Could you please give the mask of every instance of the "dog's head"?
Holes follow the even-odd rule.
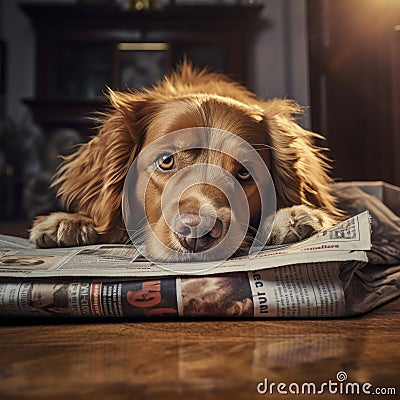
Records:
[[[260,221],[262,205],[260,190],[270,181],[267,167],[270,163],[268,137],[263,126],[262,109],[257,106],[249,106],[232,99],[216,95],[193,94],[151,105],[157,117],[151,119],[146,127],[134,169],[135,184],[128,189],[136,191],[136,210],[143,204],[145,213],[144,218],[149,229],[138,234],[139,240],[145,233],[147,240],[147,251],[151,258],[164,259],[182,259],[182,254],[204,253],[187,259],[225,258],[247,244],[249,231],[257,229]],[[134,235],[139,228],[138,223],[143,217],[136,217],[128,228]]]
[[[185,65],[180,72],[166,79],[153,89],[135,93],[110,92],[111,111],[104,115],[99,135],[68,158],[59,172],[60,193],[68,206],[85,212],[93,217],[98,230],[105,240],[118,241],[124,237],[121,207],[124,180],[135,161],[135,197],[144,211],[149,226],[137,233],[146,238],[147,252],[155,259],[174,260],[176,254],[208,254],[212,258],[221,258],[219,244],[230,234],[228,243],[242,235],[228,230],[234,223],[246,233],[256,230],[265,221],[260,221],[262,214],[263,185],[269,181],[260,168],[253,168],[253,158],[243,143],[250,145],[257,153],[264,166],[270,170],[275,185],[277,208],[299,204],[308,204],[334,211],[333,201],[328,191],[329,178],[325,172],[326,164],[318,149],[311,144],[315,135],[296,124],[292,115],[300,110],[293,102],[282,100],[263,102],[256,99],[247,90],[219,75],[194,71]],[[237,247],[246,247],[250,238],[246,235]],[[234,203],[239,191],[246,203]]]

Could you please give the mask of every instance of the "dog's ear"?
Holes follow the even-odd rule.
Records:
[[[305,204],[310,206],[324,209],[333,215],[340,217],[340,213],[335,206],[335,200],[331,193],[332,180],[328,174],[330,167],[328,157],[324,154],[325,149],[317,147],[313,141],[324,138],[319,135],[304,129],[296,123],[295,116],[302,111],[300,106],[293,101],[287,100],[274,99],[263,103],[264,115],[264,121],[272,150],[271,174],[273,178],[277,195],[277,204],[279,208],[288,207],[299,204]]]
[[[104,113],[100,113],[97,119],[99,126],[98,134],[87,143],[80,146],[78,150],[65,158],[57,173],[54,185],[59,185],[58,194],[66,207],[69,211],[82,212],[93,218],[97,231],[101,234],[106,234],[116,227],[119,233],[115,232],[111,235],[120,234],[121,238],[112,237],[108,239],[115,241],[122,239],[124,232],[121,211],[122,192],[125,178],[142,142],[142,138],[145,133],[147,120],[154,111],[154,107],[151,103],[146,92],[135,93],[131,92],[125,93],[109,90],[108,95],[110,109]]]

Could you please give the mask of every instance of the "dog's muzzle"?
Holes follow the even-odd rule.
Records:
[[[172,226],[175,235],[184,249],[194,253],[202,252],[211,248],[216,244],[221,237],[223,232],[223,225],[222,221],[211,214],[185,212],[180,215],[177,215]]]

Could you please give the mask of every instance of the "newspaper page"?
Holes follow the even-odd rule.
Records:
[[[314,263],[297,264],[262,270],[205,276],[151,278],[139,280],[135,279],[94,279],[54,280],[45,278],[30,280],[3,279],[0,283],[0,314],[5,316],[84,317],[167,318],[194,318],[198,317],[239,318],[317,318],[348,316],[366,312],[398,296],[400,280],[400,265],[378,267],[356,261],[342,262]]]
[[[365,251],[371,249],[371,241],[370,218],[368,210],[338,224],[334,227],[295,244],[267,247],[255,256],[251,255],[244,257],[229,259],[218,264],[209,262],[162,264],[156,265],[144,259],[134,247],[130,245],[107,244],[67,248],[45,249],[35,248],[26,240],[0,236],[0,277],[27,278],[96,277],[135,278],[160,277],[186,275],[206,275],[236,272],[256,271],[281,266],[302,263],[317,263],[335,261],[354,261],[367,262],[367,257]]]
[[[309,318],[342,317],[366,312],[389,300],[399,296],[400,278],[400,264],[376,265],[367,263],[363,249],[368,250],[370,243],[369,214],[363,213],[340,224],[325,233],[295,244],[266,250],[254,257],[226,261],[241,264],[246,271],[231,271],[223,274],[219,271],[208,275],[152,276],[138,276],[147,272],[136,267],[155,268],[139,258],[134,247],[128,246],[104,245],[70,249],[46,250],[35,259],[35,251],[41,251],[22,239],[0,236],[0,260],[6,260],[4,269],[7,273],[0,279],[0,316],[47,316],[154,318],[236,317],[247,318]],[[87,259],[101,267],[99,275],[86,276],[85,263]],[[107,269],[113,269],[117,264],[117,270],[124,271],[134,263],[131,275],[116,276],[114,272],[107,277]],[[74,268],[83,275],[70,276],[60,273],[63,269]],[[44,276],[34,276],[33,272],[44,270],[50,272]],[[340,259],[326,262],[324,256]],[[27,272],[22,278],[13,274]],[[313,262],[303,261],[310,256]]]
[[[205,277],[201,276],[144,280],[85,280],[72,282],[54,281],[4,282],[0,283],[0,315],[100,317],[128,317],[132,318],[179,317],[300,317],[305,318],[343,316],[345,311],[343,286],[339,276],[339,262],[292,265],[252,272],[239,272]]]

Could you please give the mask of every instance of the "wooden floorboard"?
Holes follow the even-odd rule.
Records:
[[[267,377],[268,382],[298,383],[311,382],[318,384],[336,379],[338,371],[346,371],[348,378],[345,382],[372,383],[372,389],[392,387],[397,390],[397,396],[381,396],[386,399],[400,397],[400,298],[366,315],[354,318],[331,320],[303,320],[179,321],[165,322],[145,321],[137,322],[129,321],[4,319],[0,321],[0,399],[230,399],[305,399],[380,398],[376,396],[347,396],[343,394],[316,396],[305,395],[257,394],[256,386]]]

